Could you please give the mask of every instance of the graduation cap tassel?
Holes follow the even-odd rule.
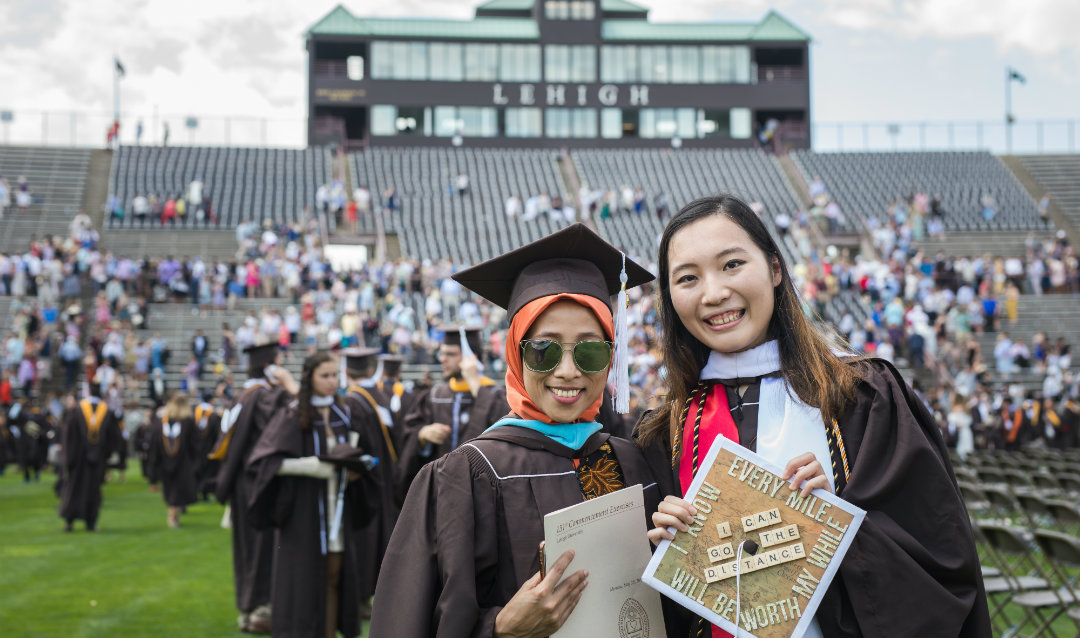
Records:
[[[458,329],[460,341],[460,346],[463,357],[475,357],[475,355],[471,348],[466,335],[466,330],[464,326],[462,326]]]
[[[348,386],[348,379],[346,371],[346,355],[342,354],[339,358],[339,389],[346,389]]]
[[[628,278],[626,271],[626,256],[623,252],[620,276],[621,288],[618,294],[615,327],[615,351],[614,355],[615,375],[615,410],[620,414],[627,414],[629,410],[629,363],[627,318],[628,299],[626,288]]]

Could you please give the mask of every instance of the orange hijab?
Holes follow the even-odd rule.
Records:
[[[528,303],[515,314],[508,331],[505,350],[507,367],[507,371],[505,376],[507,400],[514,414],[523,419],[534,420],[549,424],[557,423],[538,408],[528,395],[523,382],[523,366],[519,343],[525,336],[537,318],[550,306],[557,301],[567,299],[577,302],[591,310],[602,326],[608,339],[614,339],[614,323],[610,309],[607,304],[591,296],[582,294],[563,293],[539,298]],[[577,420],[577,422],[590,422],[595,420],[603,399],[602,394]]]

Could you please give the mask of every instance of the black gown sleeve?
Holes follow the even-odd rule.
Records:
[[[850,465],[850,479],[839,496],[868,512],[817,614],[825,636],[988,636],[992,633],[972,530],[941,434],[933,419],[889,363],[877,360],[866,362],[855,404],[839,420]]]

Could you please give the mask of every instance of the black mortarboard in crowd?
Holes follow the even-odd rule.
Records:
[[[612,296],[618,294],[621,288],[620,274],[624,266],[623,254],[582,223],[576,223],[546,237],[457,273],[451,277],[467,288],[507,310],[509,321],[526,304],[541,297],[563,293],[583,294],[594,297],[610,305]],[[631,288],[651,281],[655,278],[646,270],[631,260],[625,258],[626,287]]]
[[[392,377],[398,375],[404,362],[404,356],[389,354],[379,355],[379,361],[382,366],[383,375]]]
[[[361,347],[363,348],[351,348],[343,351],[342,355],[345,361],[345,367],[351,371],[370,374],[374,367],[375,358],[381,350],[373,348]]]
[[[268,343],[266,344],[249,346],[242,351],[249,356],[249,369],[255,369],[262,368],[274,362],[279,351],[279,345],[276,343]]]
[[[467,343],[472,352],[475,356],[479,356],[483,351],[481,339],[481,328],[467,327],[454,325],[450,326],[440,327],[444,331],[444,335],[442,343],[449,346],[461,346],[461,333],[464,332]]]

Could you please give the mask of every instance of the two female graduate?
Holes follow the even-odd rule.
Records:
[[[543,239],[454,275],[461,284],[508,310],[506,393],[512,412],[476,438],[421,469],[410,489],[384,559],[374,601],[370,636],[547,636],[559,628],[573,611],[588,580],[583,570],[572,572],[572,552],[557,557],[543,578],[540,572],[543,515],[629,485],[643,484],[647,513],[655,511],[660,495],[645,456],[632,442],[608,436],[596,422],[612,359],[615,328],[609,299],[620,290],[623,256],[582,224],[576,224]],[[647,282],[653,276],[629,260],[624,261],[629,287]]]
[[[818,610],[811,631],[824,636],[988,636],[991,632],[973,535],[940,432],[933,419],[892,365],[882,360],[851,357],[835,349],[807,319],[781,253],[759,217],[743,202],[728,195],[692,201],[670,221],[662,236],[658,257],[661,335],[669,394],[665,407],[645,417],[637,431],[638,443],[649,450],[659,449],[670,459],[671,471],[658,477],[667,496],[654,516],[650,539],[671,538],[670,526],[684,531],[694,511],[682,497],[715,438],[723,435],[782,467],[796,486],[827,489],[868,513]],[[667,617],[669,635],[687,635],[710,629],[700,619]],[[727,635],[713,626],[712,636]]]

